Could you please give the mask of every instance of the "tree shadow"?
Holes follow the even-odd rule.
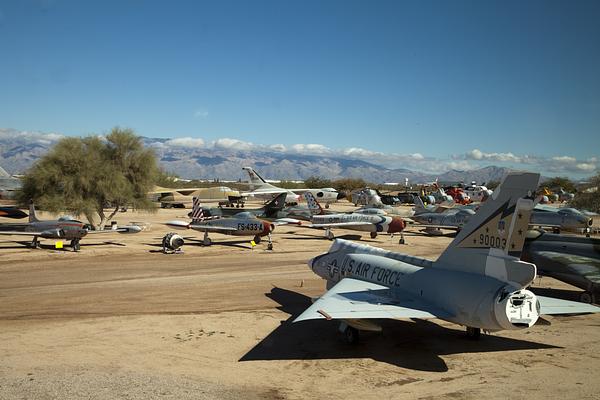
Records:
[[[275,287],[266,296],[280,304],[279,309],[291,316],[238,360],[241,362],[259,360],[305,360],[363,358],[368,358],[404,368],[422,371],[439,372],[448,371],[448,367],[442,357],[445,355],[467,353],[482,353],[517,350],[557,348],[556,346],[498,336],[484,335],[479,341],[469,340],[462,330],[443,327],[433,322],[422,320],[403,321],[399,320],[376,320],[383,328],[382,333],[361,332],[361,339],[358,345],[353,346],[342,343],[338,336],[338,323],[334,321],[316,320],[292,324],[293,320],[311,304],[310,298],[297,292]]]

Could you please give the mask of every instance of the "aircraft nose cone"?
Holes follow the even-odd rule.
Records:
[[[403,231],[406,225],[404,220],[400,218],[393,218],[389,225],[388,229],[388,233],[398,233]]]
[[[263,226],[263,230],[261,234],[261,236],[263,236],[267,235],[274,230],[275,226],[266,221],[262,221]]]

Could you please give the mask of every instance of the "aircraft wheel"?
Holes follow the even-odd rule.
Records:
[[[333,232],[329,231],[326,232],[326,237],[328,240],[332,240],[334,239],[334,235]]]
[[[203,242],[203,245],[206,246],[210,246],[212,244],[212,240],[209,238],[205,238]]]
[[[326,203],[325,206],[326,209],[330,208],[329,207],[329,203]]]
[[[371,232],[370,235],[371,238],[374,239],[377,237],[377,232]]]
[[[254,240],[255,243],[258,244],[261,242],[261,237],[257,235],[256,235],[253,240]]]
[[[477,340],[479,339],[481,335],[481,331],[480,328],[466,327],[466,334],[468,338],[473,340]]]
[[[354,345],[358,343],[359,339],[359,330],[350,326],[347,326],[342,333],[342,337],[344,342],[347,344]]]
[[[595,295],[592,293],[586,291],[586,292],[581,293],[579,297],[580,302],[585,303],[592,304],[590,303],[595,303]]]

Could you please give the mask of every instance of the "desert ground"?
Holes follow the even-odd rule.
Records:
[[[340,342],[335,321],[290,322],[324,291],[324,282],[307,268],[307,260],[327,250],[331,242],[323,238],[323,232],[295,226],[278,226],[273,235],[274,250],[269,252],[264,241],[252,249],[247,238],[211,234],[213,246],[202,247],[200,232],[186,231],[183,254],[162,254],[160,244],[162,236],[171,230],[162,223],[175,218],[186,219],[187,210],[173,209],[149,213],[127,211],[116,216],[118,223],[149,222],[150,228],[136,235],[91,235],[82,239],[80,253],[55,249],[51,240],[42,240],[43,249],[28,249],[19,237],[0,237],[0,399],[305,399],[361,399],[550,398],[597,399],[600,391],[600,314],[549,318],[526,331],[506,331],[484,336],[478,342],[466,339],[463,328],[440,320],[383,321],[383,333],[364,334],[356,347]],[[361,242],[393,250],[435,259],[453,238],[406,233],[406,245],[398,245],[398,237],[362,235]],[[534,291],[574,300],[579,290],[548,278],[534,281]],[[356,231],[335,230],[336,237],[357,238]],[[336,209],[349,210],[349,203],[335,204]]]

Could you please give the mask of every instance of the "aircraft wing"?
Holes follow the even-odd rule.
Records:
[[[339,228],[354,226],[370,226],[374,224],[367,222],[354,221],[350,221],[348,222],[326,223],[315,224],[305,225],[312,228],[324,228],[341,227]]]
[[[416,227],[421,227],[438,229],[455,230],[459,230],[460,228],[456,226],[446,225],[423,224],[421,224],[414,222],[416,223],[411,224],[411,226]]]
[[[285,217],[287,218],[281,218],[277,219],[274,221],[272,222],[276,225],[281,225],[292,224],[301,225],[302,223],[302,221],[294,218],[289,218]]]
[[[36,236],[41,236],[43,232],[21,231],[0,231],[0,235],[10,235],[27,236],[31,237]]]
[[[589,313],[596,313],[600,312],[600,307],[589,304],[565,300],[541,296],[536,296],[541,306],[540,315],[572,314]]]
[[[113,233],[115,232],[120,233],[137,233],[141,232],[142,228],[138,226],[134,225],[127,225],[129,226],[119,227],[115,229],[95,230],[88,230],[87,234],[92,234]]]
[[[204,225],[200,224],[194,225],[196,224],[190,224],[188,228],[200,231],[215,232],[231,232],[239,230],[233,227],[219,226]]]
[[[287,193],[288,191],[284,189],[266,189],[260,190],[262,189],[257,189],[256,191],[244,192],[239,193],[244,197],[249,196],[271,194],[275,195],[276,194]]]
[[[314,319],[361,319],[388,318],[392,319],[405,318],[418,318],[422,319],[433,318],[447,318],[451,316],[446,312],[432,307],[407,294],[403,295],[399,298],[389,296],[389,288],[376,284],[345,277],[316,301],[292,322]]]

